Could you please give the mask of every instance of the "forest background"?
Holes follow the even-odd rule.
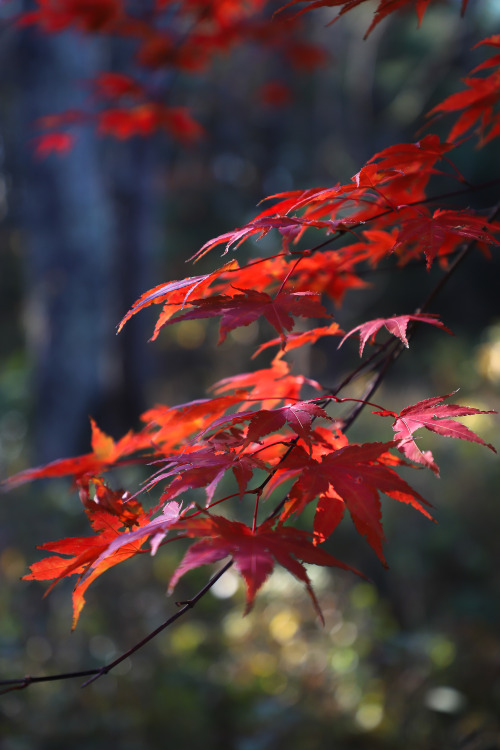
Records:
[[[88,450],[90,413],[115,437],[137,423],[139,413],[154,402],[176,403],[200,397],[203,386],[240,369],[257,326],[235,332],[221,351],[214,348],[216,330],[192,321],[164,331],[155,345],[148,344],[153,317],[143,312],[116,338],[115,326],[134,300],[150,286],[189,274],[183,262],[209,238],[249,221],[259,200],[275,192],[348,180],[373,153],[395,142],[414,141],[428,109],[457,88],[459,79],[485,56],[470,46],[499,27],[500,9],[492,0],[471,6],[462,20],[454,4],[431,6],[419,30],[414,16],[390,17],[362,42],[371,12],[350,13],[331,28],[325,10],[307,17],[309,40],[325,50],[325,60],[306,60],[297,70],[252,48],[239,50],[201,78],[174,80],[205,126],[208,135],[188,146],[158,136],[117,141],[84,127],[70,152],[36,158],[36,118],[89,100],[85,83],[105,65],[122,69],[128,54],[123,41],[89,40],[70,32],[57,36],[12,28],[13,4],[2,4],[1,77],[3,158],[0,299],[0,466],[2,478],[28,466]],[[104,747],[155,748],[167,737],[172,746],[255,748],[409,748],[458,747],[485,750],[499,746],[500,680],[498,511],[494,505],[499,465],[475,445],[440,445],[441,480],[423,476],[420,491],[436,505],[437,527],[401,508],[389,508],[386,517],[390,571],[385,571],[347,528],[340,541],[352,565],[362,569],[374,583],[323,570],[313,580],[325,612],[327,627],[319,628],[304,593],[285,573],[274,573],[250,615],[241,619],[244,595],[232,574],[190,616],[104,679],[81,691],[77,683],[39,685],[1,698],[1,750]],[[0,531],[0,661],[2,677],[97,666],[132,645],[166,617],[165,587],[178,559],[175,553],[132,562],[126,575],[112,570],[95,585],[77,630],[70,635],[70,587],[63,584],[44,600],[40,583],[18,584],[40,542],[82,532],[81,518],[60,482],[20,489],[2,498]],[[408,373],[413,392],[400,395],[408,403],[461,386],[460,401],[483,409],[498,408],[500,325],[498,314],[498,256],[489,262],[477,254],[439,299],[439,312],[457,334],[453,339],[422,334],[384,387],[395,394]],[[345,328],[370,318],[382,298],[388,314],[400,311],[412,287],[411,272],[376,281],[361,303],[351,291],[341,324]],[[494,143],[457,164],[474,184],[490,178],[490,164],[500,155]],[[332,365],[332,352],[319,349],[300,362],[302,371],[321,379]],[[495,425],[482,423],[482,437],[494,442]],[[65,290],[57,310],[50,302],[60,288]],[[284,88],[264,88],[271,81],[281,81]],[[131,485],[141,478],[130,468]]]

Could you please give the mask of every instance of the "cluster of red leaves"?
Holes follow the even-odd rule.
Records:
[[[429,116],[457,112],[461,112],[448,137],[450,141],[455,141],[460,138],[475,125],[481,146],[500,135],[500,125],[498,117],[498,105],[500,101],[500,54],[497,53],[479,65],[471,72],[471,76],[463,80],[467,90],[453,94],[431,110]],[[500,45],[500,35],[496,34],[482,41],[477,46],[488,45],[498,49]],[[483,76],[473,75],[491,68],[493,69],[489,75]]]
[[[254,356],[275,345],[281,348],[268,367],[222,379],[213,386],[213,397],[174,406],[156,406],[143,415],[144,427],[116,442],[92,423],[92,450],[88,454],[22,472],[7,482],[9,487],[41,477],[72,476],[95,535],[41,545],[52,555],[33,565],[29,579],[58,581],[67,576],[78,575],[74,596],[74,625],[79,617],[87,586],[110,566],[130,557],[177,539],[194,539],[171,581],[170,588],[190,569],[231,556],[246,585],[247,610],[277,562],[303,582],[319,611],[304,563],[348,568],[320,546],[334,533],[347,508],[355,527],[385,565],[380,494],[409,505],[430,518],[427,501],[396,472],[397,467],[418,464],[439,473],[433,454],[417,445],[414,433],[423,427],[439,435],[463,439],[495,449],[454,418],[491,412],[444,402],[448,396],[432,397],[397,412],[378,406],[374,414],[393,418],[394,439],[350,445],[344,430],[349,421],[340,416],[338,405],[357,401],[336,396],[361,369],[357,368],[335,393],[305,376],[293,374],[285,358],[287,350],[313,344],[321,338],[343,335],[337,323],[294,332],[296,319],[332,319],[324,304],[341,305],[345,292],[367,286],[362,274],[384,263],[402,265],[416,260],[430,268],[436,259],[444,268],[462,243],[497,246],[500,225],[469,210],[429,209],[428,183],[436,175],[464,182],[449,157],[457,138],[478,121],[483,142],[500,132],[493,108],[497,99],[495,75],[465,80],[469,90],[438,105],[434,112],[464,110],[447,143],[431,134],[417,142],[394,145],[374,155],[347,184],[282,193],[267,199],[274,202],[244,226],[208,241],[195,255],[195,260],[221,245],[225,256],[248,240],[274,233],[278,246],[275,255],[254,259],[241,267],[234,259],[214,271],[157,286],[140,297],[120,323],[119,330],[134,314],[155,303],[162,307],[152,338],[165,326],[179,321],[220,318],[220,344],[229,332],[264,318],[279,336],[260,344]],[[40,0],[38,10],[24,16],[24,23],[39,23],[51,32],[74,26],[88,31],[125,33],[141,39],[138,57],[144,66],[171,64],[195,68],[243,37],[276,44],[274,25],[254,17],[266,4],[261,0],[245,3],[223,0],[208,3],[195,0],[175,5],[175,13],[197,19],[191,34],[180,42],[128,18],[119,0],[92,3]],[[197,129],[186,112],[144,102],[144,89],[128,77],[106,73],[95,82],[96,95],[116,105],[101,114],[100,130],[119,137],[151,132],[158,127],[186,133]],[[411,328],[424,322],[451,334],[438,316],[419,309],[410,313],[368,321],[351,329],[340,342],[359,332],[361,354],[383,328],[394,337],[375,349],[369,359],[384,365],[384,353],[409,344]],[[155,466],[142,492],[160,491],[154,507],[145,513],[135,496],[108,488],[101,475],[132,461]],[[213,513],[212,508],[236,498],[254,512],[251,525]],[[316,505],[311,533],[290,526],[312,503]],[[341,14],[364,0],[314,1],[303,8],[341,6]],[[373,25],[408,0],[392,3],[380,0]],[[219,497],[221,480],[232,478],[236,491]],[[271,502],[280,489],[281,498],[262,520],[262,504]],[[173,11],[171,2],[158,0],[154,13]],[[307,247],[306,236],[320,231],[321,243]],[[65,149],[68,143],[53,132],[53,148]],[[417,0],[417,12],[421,20],[429,0]],[[192,504],[199,490],[203,493],[203,506]],[[497,56],[475,71],[498,65]],[[65,113],[68,122],[78,121],[79,113]],[[295,43],[295,55],[308,57]],[[184,509],[176,498],[187,495]],[[499,47],[497,36],[485,42]],[[122,109],[124,98],[133,105]]]
[[[327,57],[323,49],[300,39],[300,16],[309,11],[323,7],[339,7],[339,16],[367,0],[292,0],[273,15],[274,7],[270,0],[248,0],[244,3],[225,0],[178,2],[156,2],[152,10],[135,15],[128,10],[126,0],[37,0],[37,9],[23,13],[18,18],[19,26],[36,26],[49,34],[74,29],[87,34],[107,34],[135,40],[137,69],[173,69],[192,75],[206,71],[220,55],[224,55],[243,43],[250,43],[282,55],[296,69],[309,70],[325,64]],[[101,98],[102,110],[96,117],[84,112],[65,112],[39,122],[42,129],[60,128],[55,132],[42,133],[35,141],[36,152],[41,158],[53,152],[65,153],[74,142],[74,136],[59,129],[95,119],[98,132],[124,138],[149,135],[159,129],[186,144],[193,143],[204,131],[185,106],[167,105],[123,73],[109,72],[98,76],[93,83],[95,91]],[[466,90],[452,95],[435,107],[429,115],[463,111],[449,135],[449,142],[455,141],[476,124],[482,144],[500,134],[494,110],[500,95],[498,65],[500,56],[495,55],[475,69],[465,81]],[[431,0],[380,0],[367,34],[382,20],[395,11],[415,7],[420,24]],[[275,79],[265,84],[255,95],[270,106],[281,106],[290,102],[290,89]],[[480,45],[500,46],[499,34],[482,41]],[[370,182],[374,167],[369,162],[362,177]],[[396,156],[399,170],[406,162],[405,154],[400,151]],[[493,72],[483,77],[476,74],[492,67]],[[411,160],[412,144],[407,144],[408,154]],[[442,153],[452,147],[444,143]],[[463,13],[468,0],[463,0]],[[164,17],[168,13],[167,25]]]
[[[111,136],[122,140],[136,136],[147,137],[157,132],[164,132],[186,145],[193,143],[203,135],[203,128],[192,116],[186,107],[168,106],[159,102],[149,100],[147,92],[127,76],[110,73],[104,73],[95,80],[95,87],[98,100],[106,105],[103,109],[89,113],[82,110],[69,110],[57,115],[46,116],[40,119],[37,124],[45,132],[34,139],[35,153],[40,157],[44,157],[54,152],[65,153],[71,148],[75,141],[75,134],[66,132],[65,128],[92,123],[96,124],[97,132],[103,136]]]
[[[56,554],[45,558],[31,567],[31,573],[24,578],[28,580],[49,580],[53,581],[46,593],[50,592],[54,585],[64,578],[76,574],[79,578],[73,593],[73,627],[75,627],[80,613],[85,603],[84,594],[91,582],[106,570],[138,553],[147,536],[132,540],[130,529],[136,526],[140,527],[146,524],[148,516],[137,502],[131,499],[128,493],[121,491],[113,491],[99,478],[88,479],[83,476],[79,483],[80,495],[87,517],[94,532],[94,536],[66,538],[56,542],[43,544],[40,548]],[[110,550],[112,543],[118,539],[124,539],[125,543],[117,549]],[[94,484],[94,493],[91,497],[90,483]]]
[[[37,9],[21,14],[18,19],[18,26],[35,26],[47,33],[57,33],[69,29],[88,34],[102,34],[127,38],[135,43],[134,63],[137,77],[144,78],[144,72],[175,71],[191,76],[202,74],[212,66],[215,59],[244,44],[256,45],[270,55],[280,54],[294,69],[309,71],[325,63],[328,55],[319,47],[300,38],[301,23],[286,16],[273,18],[273,4],[268,0],[249,0],[242,2],[227,0],[157,2],[152,9],[137,8],[133,10],[125,0],[37,0]],[[84,123],[94,122],[98,133],[123,139],[135,136],[148,136],[157,131],[162,131],[185,145],[193,144],[204,130],[185,106],[166,102],[165,91],[160,91],[157,72],[154,90],[149,89],[123,73],[103,72],[92,83],[94,99],[91,112],[74,110],[42,118],[38,124],[44,132],[35,139],[36,152],[41,158],[53,152],[65,153],[74,141],[74,134],[67,133],[65,129]],[[290,91],[278,80],[255,92],[257,97],[275,107],[290,100]]]
[[[366,0],[293,0],[273,16],[270,0],[249,0],[244,3],[221,0],[206,2],[157,2],[153,10],[136,16],[130,13],[124,0],[37,0],[38,9],[19,15],[19,26],[36,26],[50,34],[72,28],[84,33],[120,36],[135,40],[137,46],[135,60],[138,72],[144,69],[174,69],[192,75],[206,71],[218,56],[227,54],[242,43],[253,43],[274,53],[279,52],[295,69],[310,70],[325,64],[327,57],[323,50],[300,39],[300,16],[308,11],[322,7],[340,7],[340,16]],[[129,76],[114,72],[104,72],[93,81],[94,92],[101,104],[101,111],[94,113],[69,111],[43,118],[39,123],[40,128],[50,131],[36,137],[35,152],[42,158],[53,152],[66,153],[73,144],[75,136],[62,129],[95,120],[98,133],[123,138],[151,135],[154,131],[163,131],[188,146],[203,134],[203,129],[186,107],[166,104]],[[432,109],[429,115],[462,112],[449,135],[450,143],[438,145],[434,157],[443,158],[454,142],[476,124],[481,142],[485,143],[500,134],[494,111],[500,98],[499,58],[498,53],[475,68],[465,82],[467,90],[452,95]],[[404,167],[403,182],[411,183],[411,192],[415,200],[420,173],[413,153],[421,144],[405,144],[387,149],[384,164],[369,163],[358,175],[358,185],[375,187],[381,179],[380,170],[399,171]],[[415,7],[420,23],[431,0],[381,0],[366,35],[384,18],[397,10]],[[291,91],[280,80],[265,83],[255,94],[263,102],[275,107],[290,103]],[[494,35],[478,44],[500,47],[499,35]],[[494,71],[485,77],[476,75],[492,67]],[[396,186],[400,196],[403,188],[400,180]],[[294,8],[299,2],[304,6],[298,11]],[[164,23],[164,13],[168,13],[168,24]],[[292,16],[285,11],[293,8]]]
[[[53,33],[62,31],[68,28],[73,27],[89,33],[108,31],[114,28],[122,20],[123,11],[122,2],[118,0],[38,0],[38,9],[24,13],[19,20],[19,25],[27,25],[38,24],[47,32]]]
[[[359,533],[364,536],[384,564],[380,493],[412,506],[431,519],[425,499],[394,471],[403,462],[388,451],[395,446],[409,458],[437,471],[431,452],[418,449],[412,434],[421,426],[444,435],[486,444],[475,433],[449,417],[485,413],[478,409],[443,404],[443,397],[432,398],[396,413],[385,410],[376,413],[394,417],[394,442],[350,444],[335,422],[333,430],[312,424],[318,418],[332,421],[324,409],[313,401],[298,401],[281,406],[233,412],[250,400],[267,404],[263,397],[248,398],[252,376],[242,377],[235,383],[222,382],[216,387],[221,392],[232,384],[238,396],[222,396],[169,408],[160,406],[145,414],[146,427],[116,443],[93,424],[93,453],[23,472],[9,481],[10,486],[41,477],[72,476],[95,535],[42,544],[40,548],[54,554],[32,565],[28,580],[53,580],[51,588],[66,576],[79,575],[73,594],[74,627],[84,604],[84,594],[89,584],[109,568],[145,550],[147,543],[154,554],[169,532],[176,534],[171,539],[201,537],[190,549],[171,580],[170,588],[191,568],[232,556],[246,583],[248,608],[277,561],[305,583],[316,607],[317,603],[302,562],[350,568],[317,547],[331,536],[347,508]],[[110,490],[100,475],[129,458],[162,464],[146,484],[146,491],[160,485],[162,492],[158,503],[148,514],[128,492]],[[250,526],[212,514],[209,508],[235,497],[251,497],[257,509],[261,495],[271,496],[282,484],[291,482],[279,516]],[[305,379],[291,376],[283,360],[276,361],[266,383],[276,383],[274,402],[292,398],[291,392],[299,393]],[[285,525],[312,503],[316,503],[312,536]],[[183,511],[175,499],[196,488],[205,490],[204,509],[189,504]],[[214,501],[217,487],[229,471],[234,475],[239,491]],[[251,489],[248,484],[257,477],[269,478]],[[253,379],[262,386],[263,371],[256,372]],[[147,447],[147,457],[140,458],[140,451]]]

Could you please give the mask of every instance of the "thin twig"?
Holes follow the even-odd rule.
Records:
[[[181,608],[153,631],[127,651],[122,654],[112,662],[98,670],[95,675],[81,685],[81,687],[85,687],[100,677],[108,672],[134,653],[155,637],[166,628],[182,616],[189,610],[193,608],[196,604],[212,587],[220,578],[233,564],[232,558],[224,565],[194,597],[187,601],[182,603]]]
[[[220,569],[196,595],[189,600],[181,603],[181,608],[139,642],[111,662],[99,668],[84,671],[41,676],[34,676],[28,675],[23,678],[0,681],[0,686],[7,686],[0,691],[0,695],[15,690],[23,689],[34,683],[90,676],[88,680],[80,686],[85,687],[110,671],[146,644],[197,604],[197,603],[233,564],[232,558]]]

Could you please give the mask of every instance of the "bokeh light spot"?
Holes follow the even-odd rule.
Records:
[[[273,638],[280,643],[284,644],[292,639],[295,635],[299,627],[299,620],[295,611],[287,608],[282,610],[271,619],[269,626],[269,630]]]
[[[366,731],[370,731],[378,727],[383,718],[383,707],[377,703],[368,702],[362,704],[357,711],[355,716],[356,722],[360,728]]]

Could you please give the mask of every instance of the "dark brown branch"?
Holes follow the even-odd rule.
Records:
[[[141,648],[181,617],[189,610],[193,609],[198,602],[233,564],[232,558],[220,569],[196,595],[186,602],[181,602],[181,608],[139,642],[111,662],[99,668],[79,672],[65,673],[35,677],[28,675],[20,679],[0,681],[0,686],[6,686],[0,692],[2,694],[16,690],[23,689],[34,683],[83,677],[91,677],[80,686],[85,687],[109,672],[119,664]]]
[[[16,690],[24,689],[33,683],[44,682],[67,679],[84,677],[95,674],[98,670],[92,669],[94,670],[88,670],[76,672],[34,677],[35,676],[28,675],[23,678],[8,680],[4,680],[0,681],[0,685],[7,686],[2,690],[0,690],[0,695]]]

